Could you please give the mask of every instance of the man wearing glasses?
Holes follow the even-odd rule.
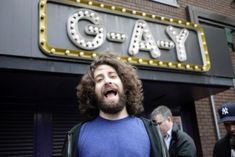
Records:
[[[170,157],[196,157],[196,147],[192,138],[187,134],[179,129],[177,125],[173,121],[173,117],[171,112],[169,108],[165,106],[160,106],[153,110],[153,112],[151,114],[151,120],[157,125],[158,125],[164,138],[165,143],[167,147]]]

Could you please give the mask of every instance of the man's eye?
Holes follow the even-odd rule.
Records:
[[[118,76],[114,75],[109,76],[112,78],[116,78]]]
[[[102,79],[100,78],[98,79],[96,79],[97,84],[98,83],[102,81]]]

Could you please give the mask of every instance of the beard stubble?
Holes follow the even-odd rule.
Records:
[[[98,105],[98,107],[102,112],[110,114],[115,114],[121,111],[122,111],[122,110],[126,105],[126,96],[124,94],[120,94],[119,92],[119,101],[117,103],[113,102],[110,102],[108,103],[104,101],[100,98],[99,98],[96,96],[97,101]]]

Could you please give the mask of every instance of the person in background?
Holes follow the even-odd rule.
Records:
[[[170,157],[196,157],[196,147],[194,142],[192,138],[186,133],[180,130],[177,125],[173,122],[173,118],[171,110],[167,107],[162,105],[163,106],[159,106],[151,112],[151,119],[153,122],[154,123],[160,127],[160,130],[164,138],[165,143],[167,147]]]
[[[230,102],[222,105],[218,111],[220,118],[219,122],[224,124],[226,131],[226,135],[221,139],[217,141],[214,147],[213,153],[213,157],[235,157],[235,102]]]
[[[151,122],[151,121],[144,118],[137,117],[144,109],[142,104],[143,98],[143,93],[142,84],[137,75],[136,69],[129,64],[118,59],[115,55],[109,54],[101,54],[92,62],[88,71],[82,78],[77,88],[77,94],[80,112],[86,117],[85,121],[78,124],[71,129],[68,133],[67,139],[64,146],[63,156],[68,157],[164,157],[164,153],[162,151],[163,146],[159,142],[161,135],[157,133],[156,128]]]

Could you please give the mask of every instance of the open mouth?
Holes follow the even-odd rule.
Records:
[[[105,97],[114,96],[118,95],[117,94],[117,91],[112,89],[105,91],[104,94]]]

